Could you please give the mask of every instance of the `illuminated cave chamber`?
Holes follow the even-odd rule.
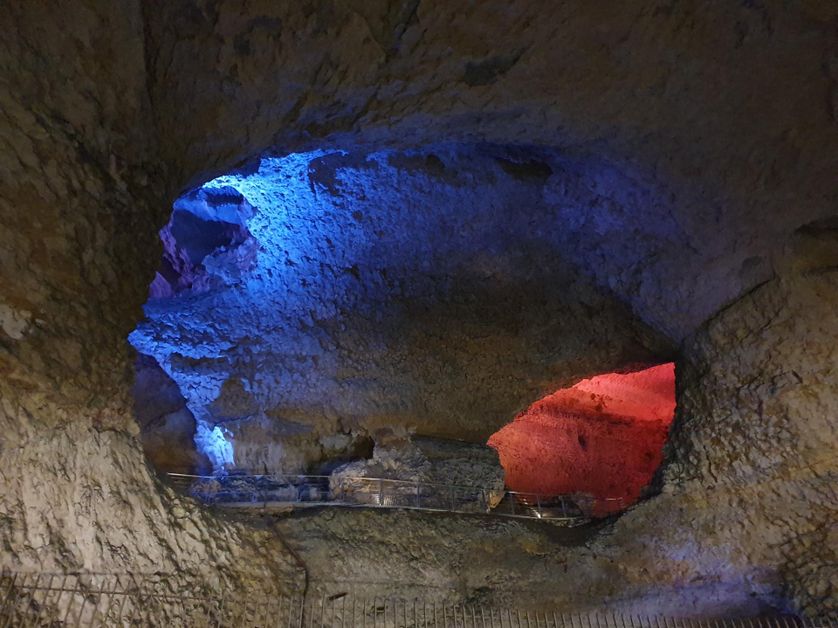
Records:
[[[160,238],[164,249],[161,264],[150,287],[150,299],[158,299],[172,297],[186,292],[194,294],[232,283],[241,276],[241,272],[252,267],[255,254],[255,243],[246,226],[246,221],[253,215],[253,208],[238,191],[229,187],[205,187],[183,196],[174,203],[170,220],[160,232]]]
[[[176,200],[170,221],[160,232],[164,255],[150,288],[145,317],[129,338],[140,355],[135,388],[136,411],[149,459],[161,470],[204,469],[258,473],[329,473],[449,481],[495,488],[503,482],[498,456],[485,442],[519,408],[581,374],[623,369],[630,363],[655,363],[670,355],[672,347],[583,269],[600,265],[605,247],[616,252],[615,267],[637,252],[618,243],[638,214],[603,201],[603,189],[649,206],[650,193],[599,160],[572,162],[556,151],[530,147],[442,144],[419,149],[365,153],[319,151],[261,158],[257,166],[218,177]],[[629,233],[655,243],[665,242],[677,226],[663,219],[645,221]]]
[[[536,402],[490,438],[489,444],[498,450],[508,486],[511,490],[548,495],[585,495],[594,498],[594,514],[605,515],[622,510],[639,500],[662,460],[663,449],[675,409],[675,371],[673,362],[629,373],[608,373],[585,379],[570,387],[561,389]]]
[[[838,427],[838,63],[836,2],[706,2],[609,3],[487,2],[91,2],[5,3],[0,136],[0,412],[3,489],[0,493],[2,567],[23,573],[80,574],[81,595],[43,595],[41,576],[20,600],[23,625],[58,623],[68,603],[83,616],[104,590],[142,593],[116,596],[130,622],[194,624],[180,594],[224,601],[228,617],[248,617],[242,603],[277,599],[301,581],[306,593],[420,596],[484,606],[720,619],[761,615],[757,602],[818,619],[838,609],[836,494]],[[678,355],[678,411],[652,495],[615,522],[590,528],[570,545],[539,523],[349,511],[286,519],[282,533],[203,510],[154,483],[147,466],[306,470],[368,461],[353,457],[353,444],[376,441],[370,467],[383,474],[407,458],[390,456],[416,436],[481,445],[531,403],[584,378],[672,360]],[[128,402],[127,371],[137,357],[136,413],[148,459],[142,458]],[[182,193],[192,207],[169,227],[166,260],[156,236]],[[257,153],[268,156],[243,173],[228,171]],[[99,580],[105,574],[146,574],[140,582]],[[1,586],[6,601],[22,583],[3,574]],[[169,602],[155,604],[145,592],[166,591]],[[388,590],[363,590],[361,582],[390,583]],[[315,584],[345,580],[322,592]]]

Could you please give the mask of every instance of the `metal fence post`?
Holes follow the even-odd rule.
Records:
[[[416,486],[416,504],[417,508],[421,508],[421,497],[420,493],[421,493],[419,481],[417,479]]]
[[[378,505],[380,506],[384,505],[383,500],[383,489],[384,481],[383,479],[379,479],[379,496]]]

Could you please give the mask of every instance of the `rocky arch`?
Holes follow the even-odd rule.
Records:
[[[618,164],[618,173],[651,182],[685,238],[616,272],[605,254],[610,242],[592,242],[588,271],[647,322],[681,344],[688,373],[662,494],[622,519],[606,539],[576,558],[590,569],[590,602],[648,596],[693,581],[724,584],[816,614],[835,608],[835,557],[815,549],[828,534],[834,472],[834,358],[826,340],[835,336],[833,263],[803,267],[779,253],[795,229],[813,223],[828,256],[830,231],[823,221],[836,207],[835,10],[812,2],[791,8],[775,3],[625,3],[620,6],[482,3],[467,8],[428,0],[414,5],[293,3],[266,12],[232,2],[94,3],[83,9],[21,3],[4,13],[2,122],[0,350],[3,469],[2,523],[3,563],[14,568],[140,570],[163,567],[193,581],[279,588],[276,578],[297,574],[274,535],[209,518],[155,485],[134,437],[128,398],[130,361],[124,339],[136,321],[157,260],[155,237],[176,194],[262,151],[355,145],[424,145],[443,137],[515,145],[540,144]],[[673,536],[650,535],[643,525],[651,518],[667,520]],[[752,446],[781,436],[782,453]],[[791,501],[794,515],[785,517],[774,505]],[[601,176],[594,187],[608,187],[609,175]],[[738,436],[766,427],[746,442]],[[788,369],[765,368],[782,360]],[[131,520],[131,534],[117,534]]]

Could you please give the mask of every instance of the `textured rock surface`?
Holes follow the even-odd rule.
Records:
[[[188,581],[191,590],[254,587],[269,593],[293,586],[298,571],[274,534],[219,520],[165,491],[149,470],[139,444],[130,398],[131,357],[124,337],[134,326],[160,253],[156,232],[163,224],[172,197],[158,157],[144,70],[143,20],[138,4],[114,5],[104,2],[84,6],[8,5],[2,13],[3,44],[0,48],[0,73],[5,87],[0,92],[0,317],[0,452],[0,566],[17,570],[163,573],[175,588]]]
[[[635,611],[706,615],[754,613],[762,602],[819,616],[836,608],[838,575],[835,547],[836,482],[835,349],[836,322],[832,313],[836,305],[835,244],[835,230],[822,225],[804,229],[796,237],[782,277],[758,289],[711,321],[687,346],[678,426],[670,441],[670,464],[663,474],[663,494],[636,507],[604,533],[587,539],[584,547],[557,547],[543,528],[495,521],[426,521],[418,515],[369,513],[323,513],[278,524],[309,568],[309,577],[335,592],[348,585],[333,580],[360,581],[363,573],[380,583],[410,582],[428,592],[443,582],[439,596],[467,597],[491,596],[493,600],[531,596],[540,604],[538,585],[550,581],[550,600],[573,609],[608,601],[610,605]],[[373,540],[384,559],[369,562],[350,542],[360,529],[377,531]],[[496,539],[513,540],[497,567]],[[428,528],[440,533],[427,537]]]
[[[150,299],[169,298],[185,292],[196,294],[239,281],[242,273],[254,265],[256,245],[245,225],[253,210],[236,190],[219,188],[211,190],[199,190],[183,196],[175,202],[170,220],[160,232],[160,238],[164,248],[162,264],[150,286]]]
[[[501,466],[496,452],[487,446],[425,438],[413,438],[414,442],[430,464],[430,481],[442,484],[451,484],[459,486],[470,486],[502,490],[504,485],[504,472]]]
[[[668,457],[672,462],[664,475],[667,491],[686,496],[696,514],[688,528],[711,531],[708,538],[693,541],[696,547],[703,543],[708,558],[728,570],[742,570],[756,580],[761,573],[776,578],[781,591],[811,615],[827,609],[838,610],[838,559],[836,537],[838,458],[835,451],[838,440],[838,347],[838,273],[838,231],[831,222],[804,226],[791,238],[783,261],[778,266],[781,278],[758,289],[722,313],[686,346],[685,372],[682,379],[679,414]],[[688,523],[675,517],[679,526]]]
[[[170,489],[164,489],[149,472],[136,439],[126,434],[82,424],[77,415],[65,417],[67,424],[41,436],[38,425],[25,412],[15,415],[8,412],[14,409],[4,404],[5,417],[16,419],[21,441],[4,443],[2,479],[4,490],[2,505],[3,567],[19,570],[118,572],[159,573],[169,577],[174,587],[189,582],[200,588],[255,588],[274,592],[295,587],[300,573],[295,560],[284,552],[282,542],[269,531],[257,531],[240,524],[232,524],[215,518],[194,503],[176,499]],[[243,561],[250,567],[242,571]]]
[[[661,613],[680,616],[721,616],[754,615],[769,609],[763,596],[752,596],[750,584],[742,581],[690,580],[689,574],[675,582],[671,576],[658,582],[650,572],[650,552],[665,563],[659,573],[669,573],[681,565],[663,556],[665,545],[656,546],[648,537],[641,556],[614,555],[607,544],[595,540],[601,529],[553,527],[550,523],[475,515],[442,515],[412,511],[329,509],[278,519],[276,528],[307,566],[309,591],[333,596],[348,591],[363,595],[385,595],[414,596],[451,601],[469,601],[492,606],[577,610],[609,608],[635,614]]]
[[[380,436],[370,459],[344,464],[333,471],[330,483],[332,487],[349,487],[355,491],[362,491],[373,494],[379,489],[377,485],[364,482],[351,482],[345,478],[383,478],[434,485],[427,487],[427,491],[437,495],[446,496],[446,490],[452,487],[475,487],[488,490],[490,505],[495,505],[503,495],[504,485],[504,471],[494,450],[486,446],[461,442],[422,437],[416,437],[385,441]],[[416,490],[408,484],[404,491],[410,498],[406,505],[416,505]]]
[[[536,606],[546,599],[570,609],[603,604],[636,612],[658,612],[704,616],[757,613],[766,604],[780,609],[802,611],[812,617],[825,616],[838,608],[838,572],[835,552],[836,474],[835,368],[836,306],[836,231],[829,222],[807,226],[795,235],[779,270],[783,273],[716,317],[686,345],[678,415],[668,447],[670,462],[662,474],[662,493],[638,506],[575,549],[563,531],[553,536],[543,528],[496,520],[437,519],[418,514],[325,512],[279,522],[279,529],[307,566],[310,580],[334,592],[366,579],[384,588],[408,581],[416,590],[447,597],[531,601]],[[503,558],[498,557],[499,539],[505,539]],[[362,529],[368,544],[357,541]],[[374,559],[369,556],[370,546],[378,549]],[[539,588],[549,581],[549,594]]]
[[[556,199],[586,189],[595,212],[567,211],[591,237],[568,240],[568,255],[647,323],[685,344],[682,396],[662,495],[633,509],[552,583],[590,591],[591,602],[634,597],[667,606],[668,585],[690,586],[709,613],[750,595],[820,614],[835,608],[834,536],[835,278],[828,225],[838,203],[838,143],[835,6],[829,3],[727,2],[488,2],[469,4],[430,0],[403,7],[382,2],[241,4],[238,0],[110,3],[96,0],[82,4],[8,3],[0,15],[0,114],[0,426],[3,466],[0,472],[0,549],[4,567],[109,570],[171,569],[202,583],[247,584],[274,591],[286,563],[277,537],[199,513],[156,486],[143,461],[128,400],[131,361],[124,338],[136,324],[161,252],[155,239],[175,196],[263,150],[405,146],[447,141],[549,146],[569,156],[577,181],[550,188]],[[782,243],[806,223],[798,256],[782,257]],[[445,537],[451,526],[422,523],[412,532]],[[519,531],[498,526],[490,550]],[[373,514],[353,515],[373,529]],[[778,272],[780,279],[748,292]]]
[[[256,210],[246,226],[259,248],[253,267],[236,282],[201,295],[151,301],[146,308],[147,318],[130,337],[135,348],[155,356],[181,388],[195,417],[209,428],[221,424],[232,446],[232,466],[253,469],[285,465],[290,472],[320,446],[324,437],[370,433],[382,425],[399,425],[421,434],[482,441],[532,401],[580,376],[665,356],[671,346],[637,321],[626,307],[586,278],[567,251],[572,240],[585,237],[585,230],[564,213],[572,203],[580,213],[594,214],[588,195],[568,192],[563,204],[544,198],[546,187],[573,180],[558,157],[546,151],[539,162],[522,161],[520,153],[496,147],[440,146],[409,152],[381,152],[368,155],[296,154],[283,159],[264,159],[257,172],[222,177],[202,188],[201,195],[241,194]],[[263,425],[276,452],[264,454],[237,446],[243,429],[255,433]]]
[[[835,342],[838,326],[834,316],[838,294],[834,269],[838,253],[836,231],[830,222],[806,226],[792,238],[777,279],[756,290],[714,319],[686,345],[678,415],[671,438],[662,494],[635,507],[603,533],[586,539],[585,547],[556,547],[541,528],[502,522],[424,521],[419,515],[368,513],[323,513],[278,524],[307,565],[311,580],[322,579],[330,592],[348,586],[332,580],[361,581],[361,570],[382,583],[408,581],[428,592],[442,581],[440,596],[510,598],[532,595],[539,604],[538,585],[550,581],[550,600],[571,609],[609,601],[610,606],[638,611],[704,615],[754,613],[761,603],[822,617],[838,608],[838,572],[835,551],[836,479]],[[376,531],[379,555],[393,556],[372,566],[348,542],[361,527]],[[525,547],[508,544],[501,567],[495,566],[497,538],[514,539]],[[419,531],[428,527],[441,532],[430,539]]]
[[[331,431],[327,428],[321,431],[307,424],[263,416],[257,416],[224,423],[225,439],[236,444],[232,451],[232,462],[229,467],[254,473],[326,474],[336,466],[351,460],[363,459],[371,455],[373,444],[371,436],[357,430]]]
[[[377,505],[448,509],[455,503],[458,512],[483,512],[498,505],[504,494],[503,472],[496,452],[487,446],[433,438],[389,434],[383,435],[381,429],[377,435],[375,449],[370,459],[353,461],[336,467],[329,478],[330,489],[336,494],[348,494],[353,503]],[[393,480],[381,483],[375,479]],[[457,502],[458,495],[463,497]]]
[[[602,515],[620,511],[634,503],[650,483],[662,460],[663,448],[675,409],[675,364],[669,363],[627,374],[610,373],[583,380],[571,387],[560,390],[536,402],[489,439],[489,445],[498,450],[509,488],[517,491],[553,495],[584,493],[597,498],[596,514]]]
[[[304,2],[243,9],[237,1],[195,2],[180,0],[148,12],[148,35],[153,54],[148,71],[165,161],[195,185],[272,145],[282,150],[333,147],[415,145],[458,140],[558,147],[576,163],[577,186],[587,190],[602,213],[585,221],[590,238],[571,245],[586,258],[588,271],[630,303],[642,319],[682,339],[724,305],[772,275],[772,258],[786,235],[797,226],[835,212],[838,129],[830,99],[836,88],[834,23],[838,9],[825,3],[809,2],[789,7],[778,1],[730,4],[721,0],[680,2],[570,3],[558,7],[548,0],[463,5],[442,0],[397,5],[384,2],[346,2],[321,11]],[[563,182],[552,191],[558,198],[574,187]],[[624,211],[639,199],[640,211]]]
[[[146,456],[155,468],[160,471],[182,473],[205,473],[211,471],[211,464],[208,459],[197,451],[195,444],[196,422],[177,386],[160,367],[154,358],[140,354],[135,363],[135,377],[132,392],[135,416],[140,428],[139,438]]]

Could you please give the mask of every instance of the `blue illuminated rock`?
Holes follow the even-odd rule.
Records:
[[[146,304],[146,319],[130,337],[135,347],[154,356],[177,383],[199,423],[199,442],[218,467],[302,472],[319,463],[326,452],[317,442],[342,432],[354,440],[381,426],[401,425],[419,434],[483,441],[530,402],[579,376],[664,357],[670,350],[668,343],[637,321],[631,311],[588,278],[581,245],[592,220],[605,235],[621,232],[628,217],[599,210],[555,152],[534,150],[526,155],[502,147],[442,145],[414,151],[362,153],[318,152],[263,159],[258,170],[219,177],[187,197],[200,198],[204,216],[214,210],[213,198],[236,198],[229,215],[240,216],[257,252],[235,281]],[[648,226],[649,238],[678,237],[675,223],[658,220]],[[195,242],[219,242],[214,217],[205,236],[197,228],[183,232]],[[231,443],[232,458],[214,453],[224,438]],[[283,437],[281,425],[294,423],[302,428]],[[182,199],[175,203],[174,221],[190,202]],[[176,239],[167,250],[190,250]],[[554,199],[556,189],[566,189],[561,200]],[[243,215],[237,207],[254,207]]]
[[[167,472],[188,473],[205,473],[211,471],[211,464],[205,456],[197,451],[195,442],[196,423],[177,385],[160,367],[153,358],[140,354],[135,364],[135,377],[132,393],[135,415],[140,428],[140,438],[145,454],[156,469]]]

